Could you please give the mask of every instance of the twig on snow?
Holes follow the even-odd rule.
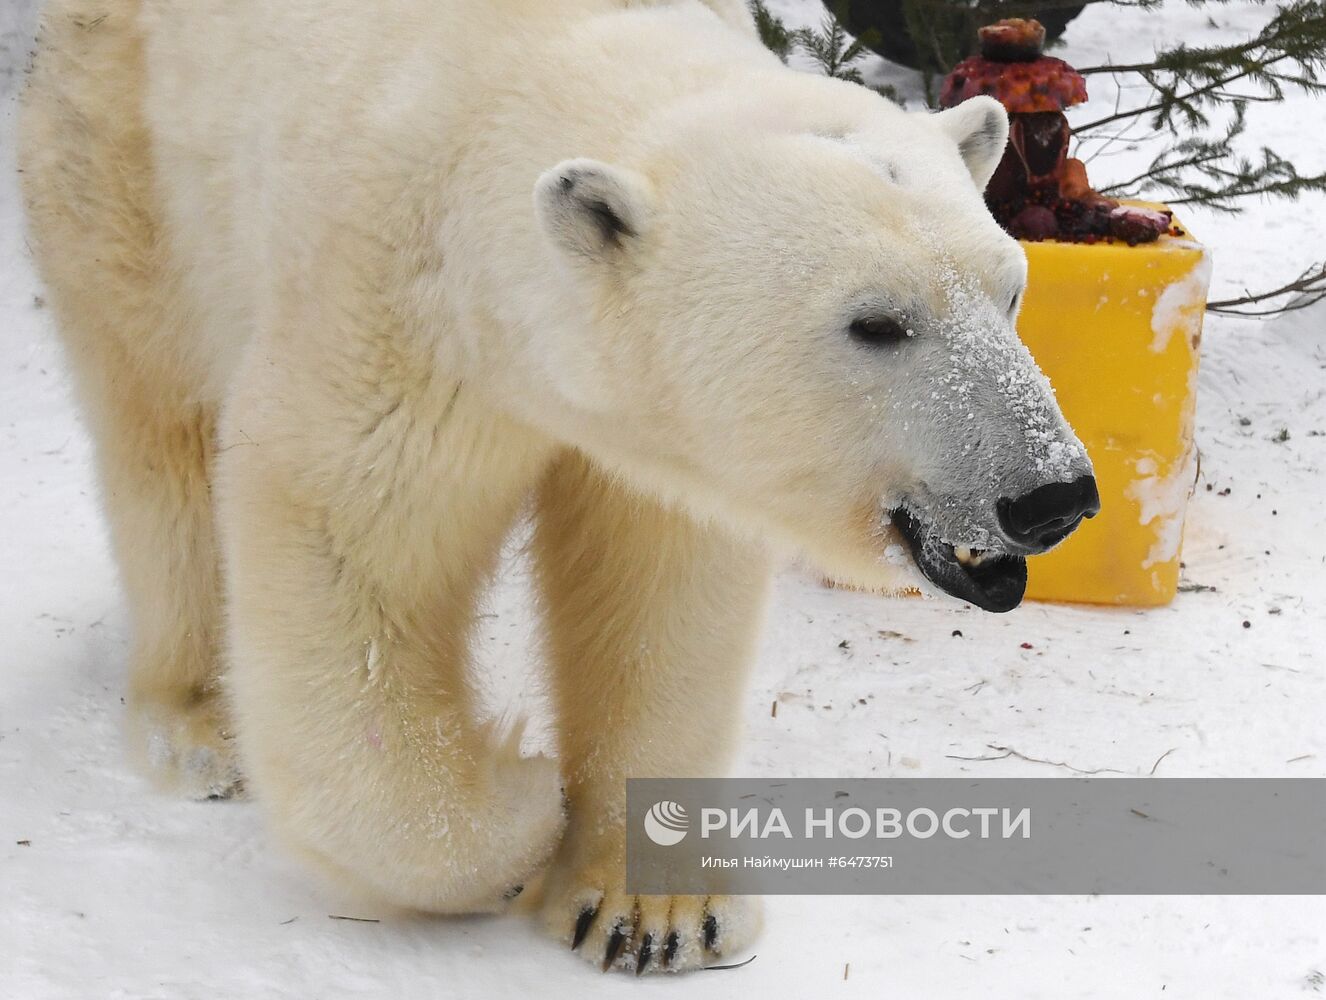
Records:
[[[1159,765],[1166,757],[1175,752],[1177,748],[1170,748],[1161,755],[1157,759],[1150,770],[1149,776],[1154,776]]]
[[[1033,757],[1022,753],[1013,748],[992,744],[987,744],[988,748],[998,752],[993,755],[974,757],[955,755],[944,755],[948,758],[975,762],[1002,760],[1010,757],[1029,762],[1064,768],[1076,773],[1089,775],[1103,773],[1129,774],[1128,772],[1112,768],[1106,768],[1084,769],[1068,763]]]

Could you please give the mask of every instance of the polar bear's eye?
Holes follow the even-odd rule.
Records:
[[[1022,294],[1020,291],[1013,295],[1008,308],[1008,314],[1011,316],[1016,314]]]
[[[899,343],[912,334],[898,321],[890,317],[879,316],[862,318],[853,322],[849,329],[850,336],[858,342],[871,346],[881,346]]]

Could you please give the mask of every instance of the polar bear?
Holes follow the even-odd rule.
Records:
[[[799,551],[839,579],[880,587],[906,557],[939,589],[996,612],[1021,599],[1026,556],[1053,546],[1099,505],[1088,459],[1012,326],[1027,271],[1023,254],[986,213],[980,194],[1007,141],[1004,111],[985,98],[936,115],[906,113],[860,86],[791,71],[763,49],[739,0],[284,0],[50,0],[23,109],[21,160],[32,242],[87,413],[134,628],[129,706],[131,745],[160,782],[200,798],[252,791],[282,838],[317,865],[386,902],[438,913],[496,909],[542,870],[542,913],[553,934],[599,963],[642,971],[691,968],[750,943],[759,918],[749,898],[628,897],[623,884],[625,778],[721,775],[730,750],[775,551]],[[505,537],[529,510],[559,757],[531,757],[476,715],[471,688],[473,619]]]

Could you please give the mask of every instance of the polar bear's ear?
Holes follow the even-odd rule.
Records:
[[[1009,130],[1007,113],[999,102],[989,96],[977,96],[969,99],[936,115],[936,122],[957,143],[958,149],[978,188],[983,191],[1003,155],[1007,143]]]
[[[648,182],[636,172],[590,159],[575,159],[566,161],[543,173],[536,183],[534,195],[536,214],[546,234],[563,249],[581,257],[596,257],[621,248],[641,233],[647,222],[651,200]]]

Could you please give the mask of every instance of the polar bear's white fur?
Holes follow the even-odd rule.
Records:
[[[445,912],[492,909],[550,861],[541,904],[550,929],[600,962],[680,969],[747,945],[758,922],[748,899],[626,896],[622,880],[624,778],[723,773],[769,576],[768,543],[794,545],[841,578],[878,585],[894,535],[886,512],[909,503],[948,541],[997,546],[992,499],[1087,467],[1084,456],[1010,327],[1026,265],[985,211],[979,192],[1003,150],[1007,124],[998,105],[982,99],[937,116],[908,115],[861,87],[789,71],[760,46],[740,0],[628,3],[621,0],[51,0],[24,109],[22,155],[32,239],[98,444],[100,471],[135,627],[130,708],[134,746],[161,781],[202,797],[249,786],[289,844],[350,883],[398,905]],[[469,679],[472,618],[505,536],[531,501],[560,759],[527,758],[475,717]],[[868,344],[852,334],[861,314],[899,316],[916,343]]]

